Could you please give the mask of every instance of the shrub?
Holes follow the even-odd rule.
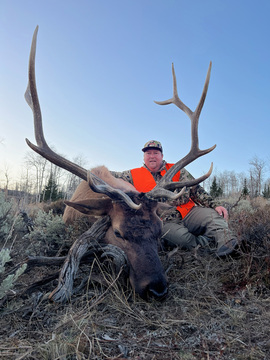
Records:
[[[0,299],[2,299],[5,295],[14,285],[14,284],[18,278],[25,270],[27,266],[27,264],[23,264],[22,266],[18,268],[14,274],[11,274],[4,278],[0,284]],[[10,261],[11,260],[10,255],[10,250],[8,249],[2,249],[0,252],[0,275],[4,272],[6,263]]]
[[[13,204],[5,199],[5,196],[3,192],[0,192],[0,239],[1,241],[6,240],[6,238],[10,232],[12,227],[14,214],[12,213]]]
[[[41,210],[37,214],[36,218],[33,221],[33,230],[28,234],[24,235],[24,240],[29,240],[29,241],[34,249],[34,252],[40,256],[42,251],[44,255],[52,255],[53,251],[58,249],[60,245],[64,242],[66,236],[65,229],[65,225],[62,219],[62,216],[54,215],[52,210],[47,213]]]
[[[254,211],[254,209],[250,201],[246,199],[241,199],[238,204],[231,210],[235,213],[241,213],[246,212],[244,213],[252,214]]]

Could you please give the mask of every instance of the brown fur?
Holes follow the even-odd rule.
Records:
[[[136,210],[127,205],[124,201],[114,200],[105,195],[93,192],[86,181],[82,181],[76,190],[70,201],[65,203],[69,206],[65,209],[64,217],[65,223],[70,223],[81,216],[94,216],[109,215],[111,220],[111,225],[105,236],[104,241],[120,248],[126,253],[130,267],[129,279],[134,290],[143,298],[147,299],[149,295],[159,298],[164,297],[167,293],[167,280],[159,258],[157,249],[158,239],[161,234],[162,223],[157,214],[158,208],[158,203],[145,197],[143,193],[139,193],[132,185],[120,179],[115,179],[105,167],[100,167],[92,170],[92,172],[114,188],[119,188],[128,194],[134,203],[141,204],[140,208]]]
[[[68,205],[64,212],[63,219],[66,224],[70,224],[84,215],[83,213],[77,210],[73,207],[71,207],[71,202],[85,202],[92,205],[92,216],[98,216],[105,215],[101,208],[101,199],[109,199],[107,196],[102,194],[93,192],[86,181],[82,181],[78,186],[74,193],[69,202],[64,202]],[[91,172],[96,175],[103,180],[108,184],[114,188],[124,190],[122,191],[129,192],[127,191],[138,192],[133,185],[121,179],[118,179],[113,176],[105,166],[102,166],[91,169]]]

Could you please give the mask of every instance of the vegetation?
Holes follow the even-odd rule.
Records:
[[[53,174],[50,174],[50,176],[48,182],[43,191],[43,193],[42,200],[46,202],[47,201],[51,202],[54,201],[59,200],[57,199],[63,198],[63,196],[62,192],[58,190],[58,186],[55,179],[54,180]]]
[[[11,261],[10,250],[6,247],[9,241],[12,241],[12,237],[14,236],[14,232],[18,231],[20,227],[20,219],[17,212],[13,202],[6,199],[5,193],[0,192],[0,244],[2,249],[0,251],[0,300],[13,288],[14,284],[22,273],[26,270],[27,264],[17,267],[16,271],[12,274],[5,275],[5,267],[7,263]]]
[[[270,187],[269,183],[267,186],[265,183],[264,189],[262,193],[263,197],[269,199],[270,197]]]
[[[14,214],[12,210],[13,206],[11,201],[6,201],[5,194],[2,192],[0,192],[0,238],[1,242],[8,237],[8,236],[12,229],[13,218]]]
[[[43,201],[54,201],[60,198],[69,198],[75,190],[81,180],[78,177],[54,165],[39,155],[31,151],[26,154],[22,173],[20,175],[19,179],[12,179],[11,172],[7,165],[3,170],[0,166],[0,188],[5,189],[10,194],[24,200],[27,195],[29,201],[37,203]],[[79,156],[72,160],[79,165],[85,167],[85,161]]]
[[[213,198],[217,198],[221,196],[222,196],[223,192],[221,186],[219,185],[218,187],[216,176],[215,176],[213,180],[212,184],[210,188],[210,194]]]
[[[92,265],[82,264],[75,284],[77,291],[68,304],[55,304],[48,301],[48,295],[56,286],[58,266],[29,267],[17,278],[17,272],[25,262],[28,255],[65,256],[75,239],[88,226],[84,220],[71,229],[66,229],[62,221],[61,215],[54,215],[53,211],[43,212],[39,206],[35,210],[32,205],[24,209],[32,219],[31,227],[25,225],[17,205],[2,197],[1,209],[5,215],[7,227],[1,238],[2,249],[1,258],[7,259],[1,264],[0,285],[10,274],[8,290],[1,288],[0,311],[0,358],[7,359],[139,359],[238,360],[259,360],[268,359],[270,355],[269,329],[270,289],[269,267],[270,261],[270,227],[269,223],[270,207],[267,200],[261,197],[255,199],[243,198],[234,206],[238,197],[226,199],[230,209],[230,221],[239,236],[243,241],[243,245],[236,256],[222,260],[195,252],[160,253],[162,262],[167,271],[170,287],[168,298],[162,302],[145,302],[133,294],[123,271],[117,273],[109,261],[102,262],[95,260]],[[20,218],[19,225],[13,226],[14,217]]]
[[[249,191],[247,185],[247,179],[244,179],[244,185],[242,190],[242,194],[245,199],[249,194]]]
[[[9,166],[0,167],[0,189],[9,189],[8,193],[20,199],[25,199],[26,195],[29,201],[37,203],[41,201],[54,201],[59,198],[69,199],[80,182],[79,178],[52,164],[31,150],[26,155],[23,170],[18,179],[12,179]],[[243,192],[251,198],[268,195],[267,190],[270,185],[270,179],[266,176],[269,172],[269,168],[264,160],[255,156],[249,161],[250,167],[248,173],[237,173],[234,171],[226,171],[220,172],[214,171],[213,175],[202,184],[205,189],[210,193],[211,188],[216,181],[218,196],[229,197]],[[81,156],[78,156],[71,161],[85,168],[89,168],[86,162]]]
[[[24,264],[18,268],[14,274],[11,274],[4,278],[0,284],[0,300],[12,289],[19,276],[23,274],[27,267],[27,264]],[[0,252],[0,275],[4,272],[6,263],[10,261],[11,260],[10,256],[10,252],[9,249],[2,249]]]

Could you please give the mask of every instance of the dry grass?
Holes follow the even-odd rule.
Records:
[[[114,274],[113,268],[105,267],[97,261],[91,266],[83,265],[80,270],[80,278],[87,277],[87,283],[69,304],[62,305],[49,303],[44,295],[55,287],[55,283],[49,283],[32,294],[11,298],[1,306],[0,335],[0,357],[4,359],[119,359],[208,360],[261,360],[270,358],[270,291],[269,268],[270,256],[269,245],[270,227],[269,223],[270,209],[266,207],[255,209],[253,214],[244,213],[232,215],[232,223],[245,245],[237,257],[223,260],[190,252],[177,251],[167,263],[166,254],[160,254],[165,267],[169,267],[168,276],[170,284],[169,294],[166,300],[162,302],[153,301],[148,303],[135,296],[129,286],[123,273]],[[35,269],[21,278],[15,289],[15,292],[56,269]]]

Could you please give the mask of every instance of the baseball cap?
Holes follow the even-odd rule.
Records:
[[[147,142],[144,146],[142,150],[144,153],[147,150],[156,149],[162,152],[160,153],[164,153],[163,152],[162,146],[160,142],[155,140],[151,140]]]

